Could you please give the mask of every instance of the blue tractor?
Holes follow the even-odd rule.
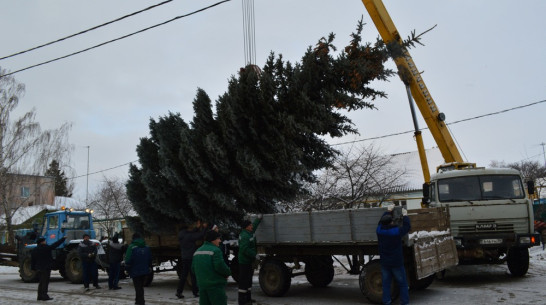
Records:
[[[60,211],[45,213],[41,230],[37,232],[36,238],[45,237],[47,244],[52,244],[63,237],[67,237],[64,243],[53,251],[54,265],[53,270],[58,270],[62,277],[73,283],[82,283],[82,266],[80,257],[78,253],[78,248],[79,244],[83,239],[83,234],[89,234],[92,242],[96,244],[98,248],[98,255],[96,259],[97,265],[103,269],[107,268],[107,262],[105,262],[105,252],[99,240],[96,240],[96,234],[93,228],[92,214],[88,211],[76,211],[64,208]],[[19,256],[19,271],[21,279],[25,282],[38,282],[38,277],[37,272],[31,269],[31,252],[36,246],[36,239],[28,243],[24,243],[20,245]]]

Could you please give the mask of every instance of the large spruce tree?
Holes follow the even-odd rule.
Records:
[[[369,87],[373,80],[385,80],[394,73],[383,65],[389,56],[386,47],[379,39],[375,44],[361,42],[362,21],[360,22],[351,43],[334,58],[333,34],[320,40],[316,46],[308,49],[300,62],[293,64],[272,53],[261,70],[249,65],[230,79],[227,91],[215,102],[216,115],[212,109],[211,100],[203,90],[199,89],[193,103],[195,116],[188,126],[177,113],[150,122],[150,137],[142,139],[137,151],[141,167],[131,166],[128,187],[129,198],[149,229],[160,228],[171,222],[186,222],[199,219],[234,222],[240,220],[246,213],[275,212],[275,202],[289,200],[304,191],[302,183],[315,181],[314,171],[329,166],[337,152],[324,140],[324,136],[337,137],[357,132],[349,118],[339,109],[354,110],[374,107],[373,99],[386,94]]]

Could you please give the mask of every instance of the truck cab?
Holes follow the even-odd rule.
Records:
[[[513,169],[475,168],[468,168],[455,170],[441,171],[431,176],[430,186],[424,187],[424,197],[428,198],[430,207],[449,206],[451,221],[450,228],[458,250],[459,264],[500,263],[507,261],[510,272],[516,276],[522,276],[527,272],[529,261],[528,248],[539,244],[540,240],[538,234],[534,234],[534,224],[532,202],[528,197],[521,177],[518,171]]]

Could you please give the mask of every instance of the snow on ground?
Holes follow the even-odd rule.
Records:
[[[437,304],[448,305],[471,304],[517,305],[532,304],[541,305],[546,304],[546,253],[541,247],[533,247],[530,252],[530,267],[527,276],[516,278],[510,276],[505,265],[456,266],[448,270],[444,279],[436,281],[426,290],[410,292],[411,304],[430,305]],[[293,278],[290,289],[285,296],[275,298],[264,295],[260,289],[256,271],[253,286],[253,297],[258,301],[258,305],[283,305],[296,304],[329,305],[370,304],[359,291],[358,276],[350,275],[335,262],[336,273],[333,281],[327,288],[313,288],[306,280],[304,275]],[[112,291],[106,289],[92,290],[88,293],[83,293],[82,285],[71,284],[62,279],[57,272],[53,272],[50,287],[50,296],[55,299],[48,304],[73,305],[115,305],[134,304],[134,290],[130,280],[126,279],[121,281],[122,290]],[[37,283],[24,283],[20,280],[17,268],[0,266],[0,304],[45,304],[36,300]],[[198,305],[198,299],[191,296],[187,287],[185,291],[186,298],[178,300],[174,295],[178,283],[178,279],[175,272],[164,272],[155,275],[153,285],[145,289],[146,304],[169,304]],[[229,305],[237,304],[237,285],[230,277],[226,289]],[[101,271],[99,276],[101,285],[107,288],[107,275]]]

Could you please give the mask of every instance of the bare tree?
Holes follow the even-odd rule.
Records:
[[[127,196],[126,191],[125,182],[117,178],[110,178],[104,177],[103,180],[97,190],[91,196],[91,201],[90,206],[95,212],[94,217],[102,220],[99,225],[108,232],[108,236],[111,236],[113,232],[113,221],[128,216],[132,210],[132,206]]]
[[[389,198],[393,191],[404,187],[406,183],[402,180],[406,170],[402,168],[395,168],[392,162],[392,156],[384,155],[372,145],[366,147],[353,146],[342,152],[336,159],[333,167],[326,169],[319,175],[317,184],[308,184],[309,196],[301,196],[297,202],[291,204],[283,203],[278,207],[283,211],[306,210],[319,210],[357,208],[365,206],[371,206],[370,200],[381,202]]]
[[[12,112],[18,107],[20,98],[24,94],[25,88],[23,84],[19,83],[11,76],[5,76],[6,71],[0,68],[0,214],[8,231],[8,243],[13,243],[13,237],[12,218],[16,211],[25,204],[19,200],[21,194],[17,190],[18,176],[23,175],[42,175],[47,169],[48,164],[54,159],[66,162],[61,166],[70,166],[70,155],[74,147],[68,143],[68,134],[71,127],[71,123],[63,123],[59,129],[51,130],[42,130],[39,123],[35,121],[35,108],[16,119],[11,118]],[[29,192],[38,192],[41,187],[35,187]]]

